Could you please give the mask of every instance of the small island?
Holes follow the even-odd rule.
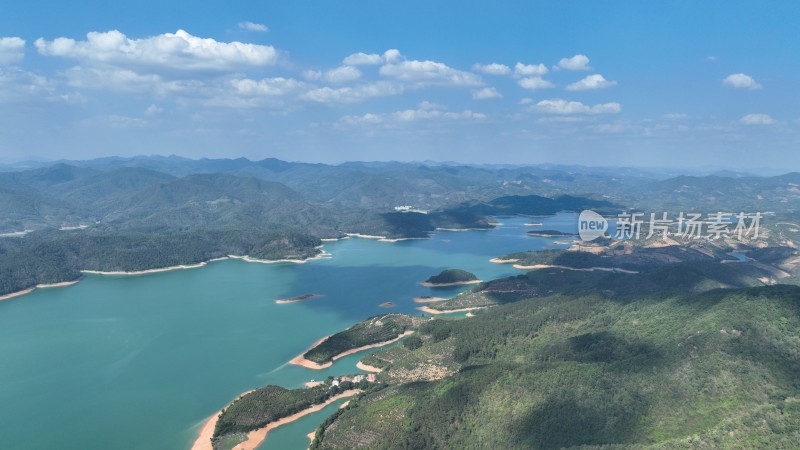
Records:
[[[474,274],[460,269],[447,269],[434,276],[432,276],[420,284],[426,287],[445,287],[462,285],[477,284],[481,282]]]
[[[305,294],[285,299],[276,299],[275,302],[277,304],[284,304],[302,302],[322,297],[322,294],[318,294],[308,293],[310,294]]]
[[[397,306],[396,303],[395,303],[391,301],[387,301],[387,302],[382,303],[378,306],[380,307],[383,308],[392,308]]]

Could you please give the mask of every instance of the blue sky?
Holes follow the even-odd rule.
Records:
[[[800,41],[796,29],[800,6],[797,2],[689,1],[663,2],[479,2],[385,1],[251,2],[205,5],[194,2],[42,2],[6,4],[0,17],[0,160],[87,158],[112,155],[175,154],[192,157],[275,157],[291,160],[334,162],[349,160],[429,160],[477,163],[562,163],[591,165],[761,167],[800,170],[800,58]]]

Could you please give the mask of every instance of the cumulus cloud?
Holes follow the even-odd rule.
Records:
[[[308,70],[302,73],[306,79],[314,81],[323,80],[335,84],[347,82],[356,80],[360,78],[362,74],[357,68],[345,65],[324,72],[315,70]]]
[[[59,99],[55,94],[56,84],[54,81],[43,76],[24,71],[14,67],[5,69],[0,66],[0,101],[8,101],[20,99],[41,98],[49,100]],[[69,99],[61,97],[61,100],[69,101]]]
[[[343,60],[343,64],[352,66],[363,65],[377,65],[383,63],[383,59],[381,55],[377,54],[367,54],[362,52],[358,52],[348,56]]]
[[[561,69],[574,71],[591,70],[591,68],[589,65],[589,58],[582,54],[578,54],[574,56],[569,58],[562,58],[558,63],[557,67]]]
[[[776,120],[767,114],[757,113],[751,113],[742,117],[739,122],[746,125],[771,125],[776,123]]]
[[[70,86],[77,88],[105,90],[120,92],[147,92],[158,96],[196,89],[203,84],[198,81],[185,81],[167,80],[156,74],[140,74],[130,69],[106,68],[86,68],[77,66],[67,70],[64,74]]]
[[[350,66],[344,65],[328,71],[324,74],[323,78],[332,83],[341,83],[356,80],[360,78],[362,74],[357,68]]]
[[[144,114],[148,116],[152,116],[160,114],[163,110],[163,109],[154,104],[151,104],[144,112]]]
[[[39,38],[34,42],[39,54],[70,58],[89,64],[106,64],[133,67],[140,66],[173,70],[233,70],[242,68],[274,65],[278,60],[278,52],[273,46],[231,42],[220,42],[213,39],[196,37],[183,30],[141,39],[132,39],[117,30],[106,32],[89,32],[84,42],[62,37],[49,41]]]
[[[305,83],[291,78],[277,77],[265,78],[260,80],[244,79],[236,79],[229,82],[235,93],[244,96],[282,96],[297,91],[306,87]]]
[[[739,89],[744,89],[755,90],[760,89],[763,87],[758,83],[750,76],[746,74],[742,73],[736,73],[728,76],[723,80],[723,84],[727,86]]]
[[[481,100],[499,98],[504,97],[493,87],[487,87],[472,92],[472,99]]]
[[[553,83],[538,76],[533,77],[523,78],[518,80],[518,84],[522,87],[526,89],[532,90],[543,89],[549,89],[555,87]]]
[[[334,104],[337,103],[356,103],[370,98],[395,95],[401,95],[404,91],[402,85],[383,81],[350,87],[334,88],[329,87],[315,88],[304,93],[301,97],[306,100],[314,102]]]
[[[527,65],[520,62],[517,62],[514,69],[515,75],[520,77],[527,76],[539,76],[544,75],[548,73],[548,68],[544,64],[532,65]]]
[[[443,63],[432,61],[405,60],[385,64],[380,68],[379,73],[383,76],[407,82],[412,82],[422,84],[433,84],[457,86],[478,86],[483,84],[481,78],[477,75],[452,68]]]
[[[266,25],[252,22],[248,21],[238,22],[238,28],[249,31],[258,32],[266,32],[270,30]]]
[[[371,125],[383,123],[404,123],[424,121],[478,121],[486,119],[486,115],[482,113],[466,110],[459,112],[452,112],[446,111],[440,108],[427,108],[422,104],[416,109],[408,109],[386,114],[380,113],[369,113],[362,115],[351,115],[342,117],[339,122],[349,125],[356,125],[367,124]]]
[[[615,102],[592,105],[588,105],[575,101],[569,101],[561,99],[551,99],[547,100],[542,100],[529,108],[533,111],[546,114],[566,115],[581,114],[614,114],[621,112],[621,105]]]
[[[617,81],[606,80],[601,74],[594,74],[588,76],[577,82],[570,84],[566,87],[566,90],[571,91],[576,91],[609,88],[617,85]]]
[[[503,64],[495,63],[491,63],[486,65],[478,64],[473,65],[473,70],[482,73],[492,75],[507,75],[511,73],[511,68]]]
[[[382,58],[384,62],[389,63],[395,63],[403,59],[402,54],[396,49],[390,49],[385,51]]]
[[[25,40],[18,37],[0,37],[0,65],[5,65],[15,63],[20,61],[23,59],[24,55]]]

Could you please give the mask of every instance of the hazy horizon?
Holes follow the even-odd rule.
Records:
[[[800,92],[799,61],[785,56],[800,52],[791,18],[800,13],[798,4],[746,2],[576,4],[557,2],[501,2],[487,7],[449,2],[279,4],[207,6],[199,9],[189,2],[170,3],[140,2],[135,6],[111,4],[98,8],[47,1],[35,5],[9,4],[0,22],[0,154],[5,159],[88,159],[114,154],[130,157],[144,152],[215,158],[238,157],[333,162],[356,160],[452,160],[466,163],[615,165],[636,167],[721,165],[738,170],[754,167],[800,167],[800,111],[792,100]]]

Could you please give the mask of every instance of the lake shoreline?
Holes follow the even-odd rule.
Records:
[[[37,289],[45,289],[70,286],[78,283],[81,279],[71,281],[59,282],[56,283],[38,284],[33,287],[0,296],[0,301],[7,300],[14,298],[23,296],[33,292]]]
[[[432,283],[425,281],[420,283],[421,286],[430,288],[449,287],[467,285],[478,284],[482,282],[482,280],[471,280],[469,281],[463,281],[444,283]]]
[[[372,348],[376,348],[391,344],[415,332],[412,330],[407,330],[391,340],[379,342],[374,344],[367,345],[348,350],[332,357],[331,361],[321,364],[306,359],[303,355],[316,347],[329,338],[331,336],[328,336],[319,340],[307,350],[298,356],[289,361],[289,364],[297,365],[314,370],[321,370],[332,366],[333,362],[343,357],[347,356]]]
[[[233,447],[233,450],[255,450],[262,444],[268,435],[268,433],[274,429],[286,424],[291,423],[307,415],[320,411],[329,405],[341,399],[354,396],[362,392],[360,389],[351,389],[340,393],[319,404],[314,405],[287,417],[271,422],[265,426],[256,430],[247,433],[247,439]],[[192,450],[200,450],[193,447]]]
[[[417,307],[416,309],[423,312],[434,315],[455,313],[462,312],[471,311],[486,308],[489,306],[482,306],[462,308],[449,310],[438,310],[431,308],[427,306]]]
[[[598,271],[615,272],[631,274],[636,274],[639,272],[627,269],[608,267],[575,268],[566,266],[545,264],[539,264],[527,266],[518,264],[514,264],[513,267],[522,270],[532,270],[547,269],[551,268],[568,270],[579,271],[588,271],[586,272]]]
[[[254,390],[250,390],[241,394],[223,408],[207,419],[201,426],[196,439],[192,445],[191,450],[214,450],[211,442],[217,422],[224,409],[228,407],[233,403],[248,394],[254,392]]]
[[[165,267],[139,270],[133,271],[110,271],[88,270],[80,270],[81,274],[105,276],[138,276],[159,273],[164,273],[179,270],[185,270],[205,267],[209,263],[232,259],[242,260],[246,262],[267,264],[282,263],[290,263],[301,264],[313,260],[331,258],[332,254],[322,250],[318,255],[304,259],[290,259],[264,260],[243,256],[231,255],[209,259],[198,263],[177,265]],[[37,289],[44,289],[70,286],[76,284],[81,281],[83,276],[75,280],[52,283],[40,284],[18,291],[2,295],[0,295],[0,301],[7,300],[25,295],[31,293]],[[316,248],[321,249],[321,245]]]

